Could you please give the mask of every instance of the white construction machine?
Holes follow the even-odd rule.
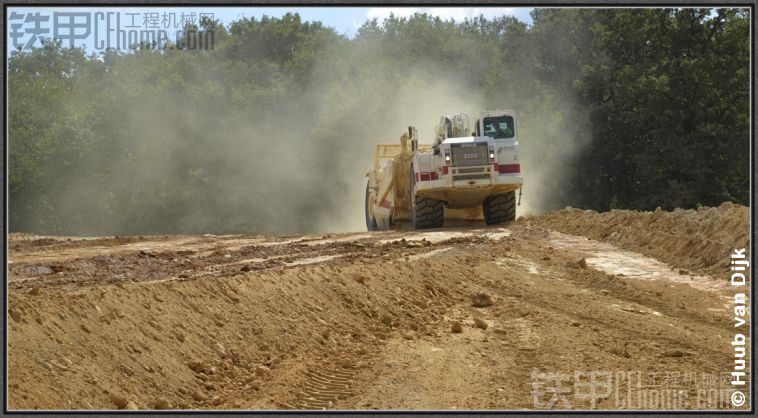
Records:
[[[516,122],[512,111],[486,111],[481,113],[470,130],[468,116],[464,113],[442,117],[435,130],[435,139],[432,145],[419,145],[417,129],[411,126],[400,138],[400,144],[377,144],[374,167],[367,175],[368,179],[365,198],[365,216],[368,230],[382,230],[407,221],[416,229],[441,228],[445,219],[483,219],[488,226],[516,219],[516,191],[519,190],[519,204],[523,183],[518,156],[518,143]]]

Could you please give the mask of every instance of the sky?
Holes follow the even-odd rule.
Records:
[[[380,21],[392,15],[406,17],[417,12],[426,13],[446,19],[452,18],[456,20],[478,16],[492,17],[506,15],[511,15],[531,24],[531,18],[529,13],[533,8],[518,8],[450,7],[446,8],[434,7],[429,8],[409,7],[311,7],[289,8],[240,8],[234,7],[227,10],[217,9],[220,19],[226,23],[230,22],[242,16],[254,16],[259,17],[265,14],[271,16],[279,17],[288,12],[298,12],[304,20],[323,22],[325,25],[333,27],[339,33],[352,37],[357,29],[368,19],[376,18]]]
[[[9,7],[6,22],[9,50],[14,50],[12,34],[14,23],[18,28],[15,43],[25,45],[35,36],[32,32],[35,28],[34,18],[29,15],[39,12],[42,17],[50,17],[38,25],[42,30],[47,29],[52,37],[53,12],[87,12],[91,15],[90,22],[94,21],[96,12],[118,12],[122,27],[127,26],[131,20],[141,29],[145,29],[143,13],[157,13],[161,16],[173,14],[177,21],[181,15],[208,13],[226,25],[243,17],[254,17],[259,18],[263,16],[280,17],[289,12],[299,13],[302,19],[308,21],[319,21],[335,29],[339,33],[353,38],[358,28],[367,20],[377,18],[380,22],[391,14],[404,17],[409,16],[417,12],[430,14],[445,19],[453,19],[457,21],[482,15],[489,18],[506,15],[513,16],[528,24],[532,23],[530,15],[532,8],[516,7],[337,7],[216,7],[191,6],[187,7],[132,7]],[[96,42],[94,29],[90,29],[90,35],[84,39],[73,40],[75,46],[84,46],[88,52],[93,52],[97,44],[104,45],[106,15],[101,15],[99,30],[101,35]],[[62,22],[84,23],[86,18],[74,18]],[[74,30],[81,34],[86,33],[87,29],[82,26]],[[161,18],[160,27],[167,21]],[[40,46],[39,41],[35,40],[35,46]],[[168,36],[173,37],[173,28]],[[14,20],[13,12],[17,13]],[[111,19],[115,20],[115,13]]]

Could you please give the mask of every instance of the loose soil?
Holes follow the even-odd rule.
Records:
[[[402,231],[304,236],[179,236],[96,238],[46,237],[12,234],[9,241],[8,314],[8,405],[10,409],[434,409],[729,409],[728,384],[711,379],[733,369],[733,290],[727,287],[729,252],[748,245],[748,208],[729,204],[693,211],[596,213],[571,209],[519,220],[497,228],[465,227],[426,232]]]

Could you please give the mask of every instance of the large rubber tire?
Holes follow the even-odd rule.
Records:
[[[515,220],[516,208],[516,201],[515,190],[507,193],[488,197],[483,204],[484,217],[486,225],[492,225]]]
[[[368,183],[366,187],[365,200],[365,215],[367,230],[370,231],[374,231],[379,230],[375,219],[370,213],[369,208],[369,188]]]
[[[420,229],[439,228],[443,226],[444,212],[443,202],[438,200],[420,197],[416,197],[414,204],[412,218],[413,227],[416,229]]]

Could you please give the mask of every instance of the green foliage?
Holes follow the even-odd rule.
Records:
[[[641,209],[693,207],[698,204],[717,205],[724,201],[748,203],[749,91],[748,67],[749,63],[748,21],[736,11],[720,9],[712,15],[710,9],[635,9],[621,10],[609,9],[590,27],[598,50],[602,50],[606,60],[584,62],[584,75],[579,92],[584,94],[584,103],[592,109],[592,153],[580,159],[588,192],[580,204],[599,209],[609,208],[609,202],[616,202],[616,207]]]
[[[187,37],[213,32],[214,49],[207,51],[190,49],[188,37],[177,40],[174,49],[158,50],[147,44],[133,53],[110,51],[88,58],[81,49],[67,49],[53,43],[29,52],[13,52],[8,62],[10,230],[58,234],[216,233],[309,231],[330,223],[364,186],[356,182],[369,164],[375,142],[395,141],[399,130],[387,126],[396,108],[423,108],[439,90],[448,89],[463,102],[469,99],[489,108],[506,106],[520,111],[520,132],[524,157],[550,165],[555,175],[536,184],[525,171],[528,188],[543,188],[550,197],[544,208],[569,205],[596,209],[715,206],[727,200],[747,205],[749,186],[749,15],[737,9],[535,9],[532,27],[510,17],[452,22],[425,15],[366,22],[350,40],[318,22],[303,22],[297,14],[235,21],[226,27],[213,20],[186,29]],[[411,124],[432,124],[434,120],[406,120]],[[453,99],[450,111],[460,109]]]

